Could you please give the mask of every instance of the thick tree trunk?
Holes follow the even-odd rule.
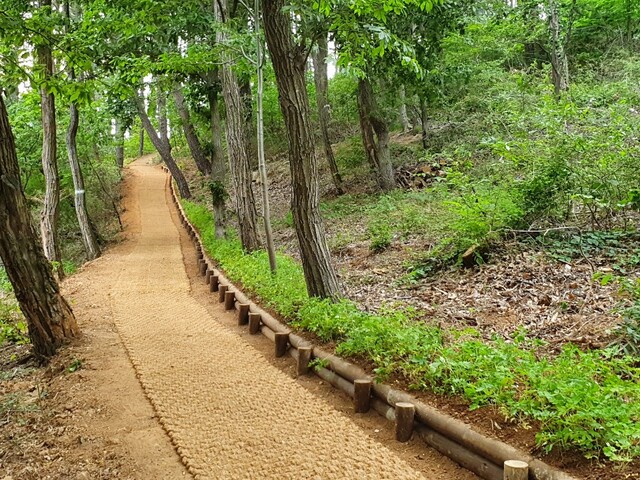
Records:
[[[235,73],[230,66],[224,65],[222,73],[223,94],[226,110],[226,128],[230,171],[235,193],[236,211],[238,218],[240,239],[244,250],[249,252],[260,248],[257,226],[257,211],[255,205],[255,200],[252,189],[252,175],[248,147],[246,124],[243,114],[244,110],[239,90],[238,80]]]
[[[569,77],[568,60],[566,54],[564,43],[561,38],[560,29],[561,29],[558,9],[558,6],[555,0],[549,0],[549,25],[551,37],[551,53],[552,75],[556,97],[569,90]]]
[[[56,123],[55,114],[55,99],[53,94],[48,92],[45,86],[40,85],[41,112],[43,132],[42,163],[45,180],[45,198],[40,220],[41,237],[45,255],[50,261],[57,263],[56,273],[61,280],[64,276],[64,271],[62,267],[61,255],[57,235],[60,190],[57,157]],[[42,45],[37,48],[37,55],[38,63],[42,71],[42,78],[45,82],[53,76],[53,58],[50,46]],[[51,7],[51,0],[43,0],[40,5]]]
[[[181,197],[185,199],[191,198],[191,193],[187,182],[182,172],[177,165],[171,153],[171,148],[168,141],[160,139],[151,122],[146,112],[143,99],[139,96],[136,96],[135,100],[140,119],[145,130],[170,172],[177,185]]]
[[[376,168],[375,176],[379,188],[384,192],[392,190],[396,186],[394,172],[389,149],[389,131],[388,126],[379,111],[369,79],[360,79],[358,85],[358,106],[364,147],[369,159],[370,164]],[[374,131],[377,141],[373,136]]]
[[[327,40],[326,35],[321,35],[318,40],[318,48],[313,57],[314,73],[314,79],[316,90],[316,98],[319,117],[319,124],[321,132],[326,159],[331,172],[334,185],[339,195],[344,193],[342,181],[331,145],[329,134],[330,106],[328,99],[328,81],[327,66],[326,62],[328,54]]]
[[[211,164],[202,147],[190,117],[189,111],[185,103],[184,95],[180,86],[176,85],[173,94],[176,106],[182,122],[183,131],[192,156],[199,171],[205,176],[211,175]]]
[[[242,102],[245,127],[246,131],[246,148],[250,163],[250,168],[254,171],[257,167],[257,151],[255,139],[255,131],[253,121],[253,99],[250,78],[246,76],[243,78],[239,78],[239,91]]]
[[[144,145],[145,135],[145,131],[144,127],[141,127],[140,131],[139,140],[139,145],[138,156],[140,156],[140,157],[144,155]]]
[[[222,131],[219,106],[218,79],[218,74],[216,70],[213,81],[213,84],[208,93],[208,98],[210,106],[210,119],[212,139],[211,182],[210,186],[212,195],[216,238],[224,238],[226,234],[226,211],[225,203],[227,198],[226,183],[226,165],[222,143]]]
[[[92,260],[100,256],[100,249],[94,232],[92,228],[86,205],[85,189],[84,180],[78,157],[76,140],[79,122],[79,113],[76,105],[72,103],[70,109],[70,119],[66,137],[67,152],[74,185],[74,200],[76,213],[86,254],[88,260]]]
[[[115,134],[116,146],[115,151],[116,163],[121,170],[124,166],[124,132],[121,127],[121,122],[116,118],[115,125]]]
[[[61,295],[50,264],[38,242],[37,235],[32,223],[31,216],[20,181],[20,176],[14,140],[10,127],[3,99],[0,96],[0,232],[0,256],[15,292],[16,297],[27,322],[34,353],[41,360],[54,355],[58,346],[78,333],[77,324],[70,307]]]
[[[260,248],[257,224],[257,212],[252,187],[252,177],[250,153],[247,125],[247,111],[240,90],[239,80],[228,58],[227,58],[222,69],[222,88],[226,111],[226,135],[228,150],[230,172],[235,193],[236,212],[239,226],[239,234],[243,249],[247,252],[251,252]],[[226,39],[224,33],[219,33],[218,41],[222,44]],[[226,19],[227,11],[220,12],[222,18]],[[222,9],[226,9],[226,0],[222,0]]]
[[[308,291],[311,296],[338,299],[340,291],[336,273],[331,261],[331,257],[326,240],[326,233],[319,211],[319,192],[317,162],[310,120],[310,109],[305,79],[306,55],[305,49],[293,43],[291,24],[289,14],[282,11],[284,4],[283,0],[265,0],[263,4],[264,16],[265,34],[275,72],[279,95],[279,100],[287,131],[292,188],[292,212]]]

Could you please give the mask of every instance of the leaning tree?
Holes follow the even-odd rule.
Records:
[[[0,95],[0,232],[0,256],[8,275],[21,309],[28,323],[29,334],[36,358],[43,360],[55,354],[57,348],[66,340],[76,335],[78,330],[75,318],[69,305],[60,293],[58,285],[54,277],[51,263],[47,260],[33,225],[31,216],[22,187],[15,144],[3,98]]]

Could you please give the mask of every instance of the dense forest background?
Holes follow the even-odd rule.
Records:
[[[59,210],[55,236],[59,255],[48,256],[60,278],[94,257],[119,233],[119,187],[125,162],[155,151],[172,173],[191,218],[206,233],[210,248],[225,270],[293,324],[337,345],[339,353],[372,361],[379,376],[402,375],[412,387],[462,397],[474,408],[491,405],[512,422],[535,423],[539,448],[575,450],[589,458],[631,462],[640,455],[638,372],[640,312],[638,211],[640,207],[640,3],[633,0],[492,0],[264,2],[264,17],[256,17],[257,6],[237,2],[74,1],[68,2],[1,0],[0,5],[0,79],[17,148],[22,184],[36,223],[54,202]],[[0,341],[28,342],[27,330],[5,274],[0,268]],[[52,136],[57,139],[53,160],[59,185],[58,199],[51,197],[52,178],[44,164]],[[77,137],[70,143],[74,112],[79,113]],[[55,99],[54,115],[45,117],[45,106]],[[271,258],[262,246],[276,244]]]

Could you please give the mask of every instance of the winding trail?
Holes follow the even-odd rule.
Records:
[[[370,437],[351,420],[268,361],[261,352],[225,325],[193,296],[180,245],[180,233],[172,215],[166,191],[167,178],[160,168],[148,165],[146,157],[131,164],[132,182],[130,204],[136,207],[140,228],[133,231],[126,248],[117,249],[117,253],[109,255],[110,271],[117,272],[108,283],[110,305],[114,321],[142,386],[183,462],[196,479],[386,479],[463,478],[438,475],[425,477],[394,452]]]

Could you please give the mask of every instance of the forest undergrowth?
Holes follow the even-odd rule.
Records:
[[[613,59],[601,78],[584,78],[574,84],[571,97],[558,102],[544,80],[545,72],[531,78],[517,71],[486,71],[474,86],[466,85],[464,94],[433,110],[429,149],[421,150],[418,136],[396,135],[392,148],[397,178],[406,182],[405,187],[383,195],[373,192],[364,153],[358,138],[345,134],[334,149],[350,193],[336,196],[329,183],[321,180],[324,191],[322,213],[328,224],[330,245],[334,255],[357,257],[364,265],[361,279],[376,265],[375,259],[391,255],[376,279],[366,276],[368,284],[391,282],[410,296],[445,278],[465,278],[470,282],[484,271],[511,262],[514,271],[512,248],[556,271],[585,271],[581,278],[593,292],[601,289],[606,300],[596,303],[609,328],[594,345],[570,338],[551,344],[541,335],[531,335],[526,325],[512,324],[506,333],[483,329],[463,322],[444,322],[405,301],[383,295],[373,305],[345,300],[336,304],[307,297],[301,266],[296,262],[291,214],[286,212],[287,193],[276,202],[274,224],[281,246],[276,277],[270,277],[266,252],[243,253],[239,241],[233,236],[226,240],[216,240],[205,194],[200,203],[182,202],[189,217],[202,234],[206,249],[229,276],[296,327],[336,346],[337,354],[366,361],[381,380],[400,374],[416,390],[464,398],[470,409],[492,406],[509,423],[536,430],[536,443],[542,451],[579,451],[587,458],[627,463],[640,456],[639,397],[640,364],[638,358],[640,288],[638,281],[638,181],[634,167],[640,154],[638,113],[639,91],[629,79],[638,68],[637,58],[621,56]],[[334,103],[342,106],[333,118],[334,126],[351,123],[347,78],[332,79]],[[538,301],[567,316],[581,300],[540,296]],[[287,172],[275,163],[272,176],[273,189],[280,193]],[[472,251],[473,269],[463,269],[463,254]],[[339,260],[344,277],[349,281],[348,264]]]

